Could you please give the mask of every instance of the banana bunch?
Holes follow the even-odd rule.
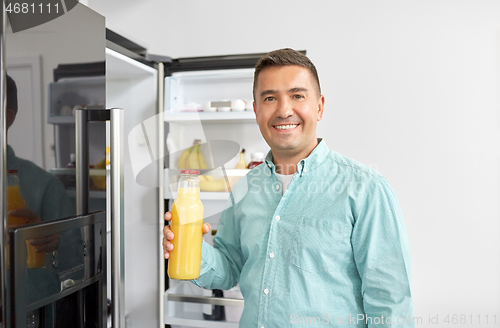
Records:
[[[200,148],[200,140],[195,140],[190,148],[184,151],[179,158],[178,165],[178,169],[208,169],[208,166]],[[224,178],[217,179],[213,176],[207,175],[199,175],[200,185],[200,191],[226,191],[228,187]]]

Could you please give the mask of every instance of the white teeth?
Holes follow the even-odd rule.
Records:
[[[294,128],[298,125],[277,125],[279,126],[274,126],[278,129],[289,129]]]

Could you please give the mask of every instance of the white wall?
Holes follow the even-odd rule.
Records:
[[[149,52],[177,57],[264,52],[284,47],[306,50],[318,69],[326,102],[325,114],[317,135],[324,137],[331,148],[376,168],[389,179],[397,193],[403,209],[412,252],[415,315],[423,319],[422,327],[443,326],[446,314],[466,315],[467,327],[479,327],[478,315],[483,326],[488,314],[491,327],[500,327],[500,201],[500,132],[498,111],[500,47],[500,1],[425,0],[415,1],[382,0],[378,1],[326,1],[257,0],[244,2],[224,1],[176,1],[88,0],[90,7],[106,16],[108,27],[148,47]],[[439,325],[429,323],[429,316],[439,315]],[[496,325],[490,321],[496,313]]]

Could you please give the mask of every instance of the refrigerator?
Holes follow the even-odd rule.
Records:
[[[105,19],[84,6],[78,4],[66,14],[36,27],[14,33],[3,11],[0,42],[1,50],[1,123],[0,146],[2,159],[0,166],[2,221],[0,226],[1,254],[1,296],[2,327],[106,327],[109,321],[119,327],[123,304],[112,294],[120,290],[120,283],[123,264],[118,247],[122,244],[123,196],[123,110],[105,108]],[[89,165],[94,156],[105,156],[106,146],[110,149],[109,156],[111,163],[99,170],[90,169]],[[93,208],[89,206],[93,180],[109,185],[99,191],[100,203]],[[68,74],[65,68],[80,66],[90,74]],[[68,168],[70,150],[74,154],[73,166]],[[108,319],[108,304],[113,314]],[[110,263],[113,275],[108,277]],[[109,284],[113,293],[106,293]],[[71,189],[66,188],[71,179]],[[80,102],[86,106],[74,106]]]
[[[163,213],[170,208],[176,195],[179,155],[198,139],[210,169],[200,172],[233,182],[246,176],[248,169],[235,169],[241,148],[245,148],[245,161],[250,162],[250,153],[267,152],[268,148],[260,133],[252,110],[234,106],[237,99],[249,106],[252,99],[253,67],[263,54],[247,54],[205,57],[179,58],[149,54],[146,48],[105,28],[105,17],[78,3],[74,8],[54,20],[24,31],[12,33],[4,12],[0,45],[2,49],[0,84],[2,88],[0,150],[4,160],[0,162],[2,221],[0,234],[2,314],[2,325],[9,327],[237,327],[243,303],[237,288],[224,292],[224,298],[217,297],[193,284],[169,279],[165,272],[169,261],[164,260],[161,244],[164,224]],[[48,200],[31,201],[37,189],[32,179],[19,177],[21,193],[28,209],[40,218],[18,226],[8,225],[8,158],[9,148],[55,188],[46,193]],[[217,191],[202,191],[201,196],[205,209],[204,219],[216,230],[219,216],[230,200],[229,189]],[[28,242],[48,237],[59,241],[44,253],[44,267],[28,268]],[[11,104],[7,102],[7,73],[16,81],[18,90],[18,109],[12,124],[7,129]],[[210,314],[214,306],[225,308],[225,321],[207,320],[203,314]],[[204,239],[211,244],[212,237],[209,233]]]

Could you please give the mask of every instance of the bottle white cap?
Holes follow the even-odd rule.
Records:
[[[70,162],[76,162],[76,155],[75,153],[71,153],[70,156]]]
[[[254,160],[257,161],[264,161],[264,153],[260,152],[255,152],[257,153],[251,153],[251,160],[254,161]]]

